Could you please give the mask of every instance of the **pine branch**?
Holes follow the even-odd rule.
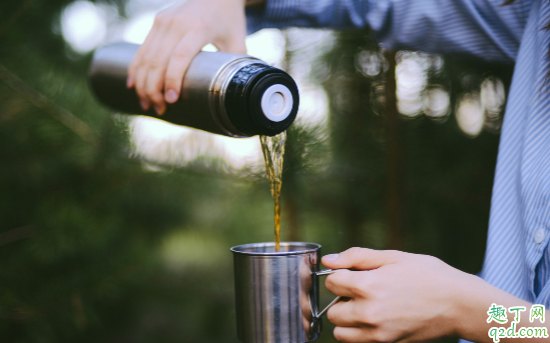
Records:
[[[22,239],[31,237],[35,235],[36,231],[33,226],[25,226],[16,228],[0,234],[0,246],[16,241]]]
[[[85,141],[96,146],[98,140],[97,135],[88,125],[76,116],[67,110],[59,106],[31,87],[2,65],[0,63],[0,79],[7,85],[38,108],[49,114],[52,117],[71,130]]]

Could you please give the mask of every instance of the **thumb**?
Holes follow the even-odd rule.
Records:
[[[369,270],[376,269],[384,265],[397,263],[401,258],[401,252],[388,250],[375,250],[371,249],[354,247],[347,250],[339,254],[335,254],[327,255],[322,258],[322,263],[327,267],[333,269],[339,269],[343,268],[361,270]]]

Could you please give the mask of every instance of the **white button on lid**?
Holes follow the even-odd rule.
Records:
[[[269,120],[276,122],[281,122],[289,116],[292,110],[293,104],[293,98],[291,92],[286,86],[280,84],[276,84],[269,87],[262,96],[261,103],[261,107],[264,114]]]
[[[539,229],[535,232],[534,239],[536,244],[539,244],[543,241],[545,237],[545,233],[544,229]]]

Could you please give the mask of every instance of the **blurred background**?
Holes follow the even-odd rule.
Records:
[[[143,42],[156,12],[176,2],[156,0],[110,0],[98,1],[42,0],[0,1],[0,342],[23,343],[101,342],[106,343],[237,342],[235,329],[231,245],[273,240],[273,203],[264,174],[258,138],[233,139],[175,126],[154,119],[120,115],[105,109],[91,96],[87,83],[87,70],[94,48],[113,41]],[[286,30],[263,30],[247,38],[248,53],[288,71],[297,81],[302,96],[298,119],[288,132],[282,192],[282,239],[321,243],[324,255],[357,246],[432,254],[469,273],[479,273],[484,253],[492,184],[501,122],[513,66],[490,65],[415,51],[382,51],[366,31],[337,31],[290,28]],[[334,342],[331,325],[325,320],[324,332],[318,342]],[[332,296],[325,290],[320,303],[328,303]]]

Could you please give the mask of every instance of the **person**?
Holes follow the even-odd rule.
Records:
[[[128,87],[135,87],[144,108],[154,107],[159,115],[164,112],[167,104],[178,100],[182,78],[191,59],[205,44],[212,43],[222,51],[245,53],[244,35],[264,27],[369,27],[386,49],[409,49],[479,58],[486,61],[515,62],[515,68],[503,125],[494,184],[486,254],[480,277],[459,271],[433,257],[394,251],[380,251],[356,248],[322,258],[328,268],[351,268],[355,271],[341,271],[327,277],[326,286],[332,292],[350,300],[337,302],[328,312],[328,319],[335,324],[334,335],[341,342],[418,342],[445,336],[457,336],[470,341],[488,342],[508,339],[490,336],[491,327],[508,327],[514,320],[500,324],[491,318],[491,309],[499,308],[501,317],[515,307],[524,306],[528,311],[532,304],[541,304],[548,308],[550,301],[550,254],[549,250],[550,200],[550,76],[548,51],[550,34],[545,26],[550,22],[550,1],[544,0],[490,0],[301,0],[188,0],[159,14],[149,35],[129,68]],[[524,312],[518,326],[549,328],[549,322],[527,320]],[[513,339],[517,342],[528,341],[520,337]]]

